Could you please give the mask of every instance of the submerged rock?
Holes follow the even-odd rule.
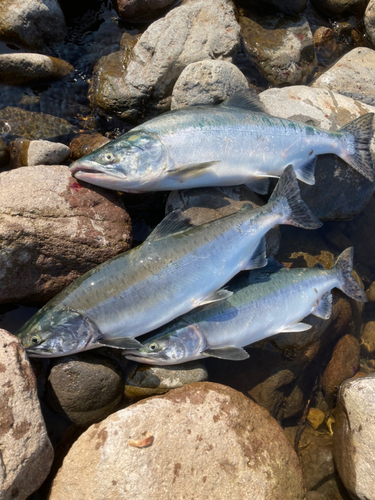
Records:
[[[76,160],[107,144],[111,140],[99,133],[87,132],[78,135],[73,139],[69,145],[71,152],[71,159]]]
[[[35,377],[19,340],[4,330],[0,329],[0,340],[1,344],[0,359],[0,447],[1,451],[0,472],[0,500],[24,500],[41,486],[48,474],[53,460],[53,449],[48,437],[41,411],[38,397]]]
[[[175,3],[175,0],[114,0],[114,8],[121,19],[127,20],[130,19],[134,20],[135,19],[143,21],[151,16],[154,16]]]
[[[57,500],[69,498],[98,500],[104,498],[129,499],[159,499],[165,497],[167,488],[169,498],[187,498],[216,500],[246,498],[260,498],[264,500],[302,500],[304,496],[301,474],[297,457],[280,427],[268,413],[243,395],[227,387],[206,382],[190,384],[167,394],[146,399],[112,415],[102,422],[91,427],[73,444],[52,484],[49,500]]]
[[[131,242],[131,226],[129,217],[124,208],[117,193],[93,187],[86,188],[71,177],[68,167],[55,165],[27,167],[0,173],[0,303],[13,302],[43,303],[50,299],[71,282],[85,272],[106,260],[130,248]]]
[[[328,14],[333,14],[338,15],[343,13],[347,11],[358,14],[363,13],[366,7],[367,0],[313,0],[313,4],[315,4],[319,9]]]
[[[10,157],[9,151],[7,146],[0,138],[0,168],[4,167],[5,166],[9,163]]]

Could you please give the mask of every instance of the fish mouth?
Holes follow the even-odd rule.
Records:
[[[161,356],[158,356],[158,353],[152,353],[154,352],[146,353],[142,353],[138,351],[134,350],[126,350],[122,353],[126,359],[140,363],[150,364],[154,364],[156,361],[160,364],[167,364],[170,360]]]
[[[101,177],[107,177],[126,178],[126,174],[118,169],[108,170],[108,166],[101,165],[95,162],[87,160],[84,161],[78,160],[72,163],[69,168],[72,175],[77,178],[82,178],[78,176],[87,175],[97,175]]]

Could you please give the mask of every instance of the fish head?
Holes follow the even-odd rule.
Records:
[[[170,365],[183,363],[198,358],[200,353],[203,349],[202,335],[193,324],[172,333],[155,337],[146,342],[139,349],[123,352],[127,359],[147,364],[164,365]]]
[[[56,357],[68,355],[79,352],[88,348],[94,338],[98,336],[96,330],[95,325],[78,312],[63,306],[58,306],[50,308],[45,306],[24,324],[16,334],[30,357]]]
[[[70,169],[73,176],[78,179],[102,187],[125,192],[138,193],[147,191],[152,189],[168,167],[168,156],[164,146],[156,134],[140,131],[135,131],[126,134],[72,163]]]

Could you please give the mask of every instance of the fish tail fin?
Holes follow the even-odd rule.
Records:
[[[352,167],[370,181],[374,182],[373,163],[370,148],[370,144],[373,134],[373,121],[374,113],[367,113],[352,121],[338,130],[351,135],[354,140],[354,151],[347,153],[343,159],[349,163]]]
[[[363,302],[367,301],[366,295],[355,280],[351,274],[353,267],[354,247],[349,247],[340,254],[335,263],[334,268],[337,270],[341,284],[339,287],[346,295],[358,301]]]
[[[322,223],[317,218],[306,204],[300,197],[300,191],[297,179],[294,171],[292,165],[288,165],[284,170],[269,200],[269,203],[275,203],[278,207],[279,203],[283,203],[284,207],[285,217],[283,223],[306,229],[315,229],[321,227]]]

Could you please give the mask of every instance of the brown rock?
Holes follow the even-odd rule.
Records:
[[[337,343],[333,351],[331,359],[323,373],[322,384],[324,391],[329,394],[335,396],[339,386],[345,379],[353,377],[359,367],[360,351],[359,341],[354,337],[350,335],[344,335]]]
[[[45,166],[26,167],[0,173],[0,303],[13,302],[43,303],[50,299],[71,282],[85,272],[119,253],[129,249],[131,242],[131,228],[129,216],[124,210],[117,193],[93,187],[86,188],[71,177],[67,166]]]
[[[86,132],[79,135],[74,138],[71,142],[69,146],[71,151],[71,159],[76,160],[107,144],[110,140],[101,134],[95,133]]]
[[[4,330],[0,330],[0,341],[1,345],[0,358],[0,447],[1,451],[0,470],[0,500],[23,500],[39,488],[48,474],[53,460],[53,450],[49,440],[40,408],[36,387],[36,380],[19,340]]]
[[[114,7],[117,13],[121,19],[136,19],[143,20],[155,15],[157,13],[170,6],[174,4],[174,0],[114,0]]]
[[[214,500],[246,498],[268,500],[295,500],[304,498],[301,474],[297,458],[281,428],[267,412],[241,394],[227,387],[206,382],[190,384],[161,396],[151,397],[114,414],[104,421],[89,428],[73,445],[53,482],[49,500],[57,500],[71,498],[97,500],[148,499],[175,498],[200,500],[207,499]],[[142,444],[143,440],[153,437],[151,443],[143,447],[135,447],[132,443]]]
[[[375,321],[370,321],[365,324],[362,332],[360,345],[362,355],[366,357],[369,356],[373,356],[375,352]]]
[[[0,54],[0,82],[13,85],[21,85],[34,82],[42,82],[63,77],[74,71],[73,66],[65,61],[57,58],[40,54],[28,53],[14,53],[10,54]]]
[[[10,157],[8,148],[4,142],[0,139],[0,168],[1,168],[7,165],[9,162]]]
[[[366,291],[366,296],[369,302],[375,302],[375,282],[372,282],[370,286]]]

